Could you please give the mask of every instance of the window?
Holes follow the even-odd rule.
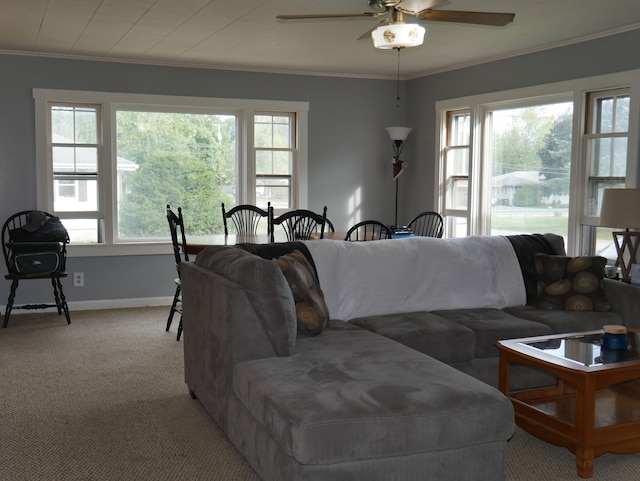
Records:
[[[487,232],[492,235],[544,232],[557,234],[566,238],[568,233],[568,209],[571,199],[570,186],[573,102],[543,100],[532,103],[509,102],[509,108],[487,108],[485,116],[485,137],[488,147],[485,157],[490,176],[490,204],[487,208],[488,214]]]
[[[619,188],[624,187],[626,174],[627,160],[627,148],[629,132],[629,106],[630,100],[628,88],[616,91],[591,93],[587,96],[588,110],[585,134],[587,160],[589,168],[587,205],[586,209],[588,215],[597,216],[600,210],[602,191],[606,188]]]
[[[444,211],[446,219],[448,237],[463,237],[468,235],[469,195],[469,166],[471,141],[470,120],[470,110],[447,111],[446,122],[447,127],[446,144],[444,151],[444,165],[445,207]]]
[[[291,209],[293,204],[293,168],[296,163],[295,158],[295,118],[292,114],[272,113],[260,113],[254,115],[255,135],[254,141],[256,177],[256,199],[259,206],[266,206],[268,201],[276,209]]]
[[[638,142],[637,113],[640,109],[640,85],[637,71],[596,78],[438,102],[440,157],[438,168],[439,209],[445,214],[448,236],[513,234],[520,233],[553,232],[563,236],[569,253],[594,254],[611,245],[611,230],[597,229],[602,190],[611,187],[633,187],[637,185]],[[601,89],[606,84],[612,85],[611,89]]]
[[[585,214],[582,224],[582,238],[589,251],[594,251],[611,259],[616,259],[617,255],[612,239],[612,229],[597,227],[603,192],[607,188],[625,188],[627,181],[627,167],[629,136],[630,97],[629,89],[590,92],[586,97],[587,107],[587,116],[584,133],[586,147],[585,152],[588,169],[588,176],[586,182]]]
[[[52,205],[48,205],[46,210],[59,214],[64,212],[69,213],[69,218],[65,225],[75,242],[95,243],[98,239],[98,220],[101,216],[98,203],[98,168],[102,163],[101,110],[99,105],[85,104],[51,103],[49,107],[50,141],[50,150],[48,154],[51,160],[53,191]]]
[[[237,132],[238,116],[220,113],[178,112],[165,109],[142,110],[116,106],[115,110],[116,140],[116,202],[117,206],[115,242],[147,242],[166,237],[168,233],[167,223],[163,208],[159,215],[148,215],[169,203],[174,209],[181,206],[185,217],[185,228],[193,235],[223,232],[223,223],[220,212],[221,201],[229,208],[236,204],[237,152]]]
[[[70,233],[72,247],[83,245],[79,250],[93,255],[160,252],[153,245],[165,243],[169,236],[164,206],[183,207],[187,231],[194,235],[223,232],[220,203],[229,208],[241,202],[266,206],[267,201],[282,209],[306,207],[306,127],[308,104],[301,102],[286,102],[220,99],[45,90],[35,89],[38,180],[38,206],[60,217]]]

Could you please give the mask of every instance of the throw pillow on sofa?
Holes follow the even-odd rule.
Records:
[[[601,285],[607,260],[600,256],[584,256],[576,257],[556,256],[538,253],[535,257],[535,265],[538,276],[538,294],[536,307],[543,309],[556,310],[585,311],[597,311],[604,312],[609,311],[610,307]]]
[[[281,270],[291,289],[295,303],[298,331],[311,336],[319,334],[323,331],[329,321],[329,312],[325,302],[323,294],[313,272],[313,268],[304,255],[298,249],[289,254],[273,259]]]

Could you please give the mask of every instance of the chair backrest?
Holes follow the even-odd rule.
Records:
[[[441,238],[443,235],[443,218],[439,213],[431,211],[425,211],[413,218],[408,225],[414,235],[420,236],[424,236]]]
[[[189,261],[183,216],[181,207],[178,207],[178,214],[176,215],[171,209],[170,205],[166,205],[166,214],[169,226],[172,242],[176,266],[179,275],[180,273],[180,263],[183,261]]]
[[[224,203],[221,204],[225,235],[229,235],[227,220],[231,219],[234,225],[235,229],[237,235],[256,235],[260,221],[265,218],[267,219],[267,234],[269,234],[268,211],[270,204],[268,201],[267,210],[264,210],[254,205],[246,204],[237,205],[230,210],[226,212]]]
[[[335,231],[335,229],[333,224],[327,217],[325,220],[325,227],[324,231],[334,233]]]
[[[274,242],[275,238],[274,234],[276,225],[282,226],[288,241],[307,240],[316,235],[322,239],[324,235],[327,208],[325,205],[322,215],[309,210],[303,209],[298,209],[286,212],[279,216],[274,218],[273,207],[269,207],[270,241]]]
[[[15,268],[12,258],[14,253],[13,248],[13,242],[56,242],[61,244],[59,252],[63,267],[66,260],[66,245],[69,241],[69,236],[64,227],[60,224],[59,219],[55,218],[57,222],[53,223],[47,222],[54,216],[46,212],[37,210],[26,210],[14,214],[9,217],[2,226],[1,235],[2,249],[6,267],[10,274],[16,274]],[[22,239],[18,238],[18,234],[25,238]],[[29,240],[25,236],[31,237]]]
[[[366,241],[390,239],[392,238],[392,232],[388,226],[376,220],[366,220],[357,223],[350,227],[345,236],[345,241]]]

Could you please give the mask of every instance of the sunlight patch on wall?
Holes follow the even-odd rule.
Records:
[[[353,225],[358,222],[362,221],[361,208],[361,187],[358,187],[351,196],[350,195],[347,201],[347,211],[349,216],[348,219],[348,225]]]

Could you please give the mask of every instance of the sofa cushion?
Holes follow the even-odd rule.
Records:
[[[295,304],[298,331],[307,335],[316,335],[321,333],[327,325],[329,318],[329,313],[321,290],[318,284],[313,268],[304,256],[298,249],[293,252],[279,257],[274,260],[283,273],[291,289]]]
[[[619,314],[614,312],[580,311],[548,310],[538,309],[532,306],[521,306],[506,308],[505,311],[515,316],[549,326],[555,333],[579,332],[600,329],[603,325],[610,324],[622,324],[622,320]]]
[[[447,363],[467,361],[474,358],[475,335],[472,330],[462,325],[427,312],[414,312],[416,313],[397,314],[374,316],[355,319],[348,322],[391,339]]]
[[[457,322],[473,331],[475,335],[475,357],[479,358],[494,357],[498,356],[498,351],[494,344],[499,340],[550,334],[554,332],[546,325],[514,316],[501,310],[493,309],[454,309],[456,310],[436,311],[432,313],[449,320]]]
[[[231,246],[211,246],[199,253],[194,264],[210,270],[231,280],[244,288],[249,299],[276,353],[280,356],[287,356],[295,352],[296,332],[296,322],[295,307],[291,290],[280,269],[272,261],[264,259],[238,248]]]
[[[292,356],[248,361],[238,364],[234,372],[234,395],[246,409],[272,436],[275,442],[292,458],[305,465],[320,465],[453,449],[508,439],[514,428],[513,409],[510,401],[494,388],[432,358],[384,337],[349,324],[332,320],[321,336],[298,338],[298,352]]]
[[[605,312],[609,310],[609,305],[601,285],[607,260],[600,256],[582,256],[578,257],[552,256],[538,253],[535,257],[535,265],[538,276],[538,296],[536,305],[539,309],[581,311],[596,311]]]

